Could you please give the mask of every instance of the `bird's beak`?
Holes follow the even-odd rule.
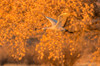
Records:
[[[42,28],[42,30],[46,31],[46,28]]]

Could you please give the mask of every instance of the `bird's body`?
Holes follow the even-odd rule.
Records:
[[[63,31],[67,31],[65,30],[67,29],[63,28],[66,21],[67,15],[67,13],[64,13],[58,16],[58,20],[56,20],[52,18],[45,16],[51,23],[53,25],[51,27],[47,27],[43,28],[44,30],[47,29],[58,30]]]
[[[44,30],[47,29],[58,30],[62,31],[66,31],[66,29],[62,27],[59,27],[53,26],[51,27],[47,27],[43,28]]]

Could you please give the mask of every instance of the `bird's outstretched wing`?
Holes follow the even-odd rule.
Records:
[[[45,16],[51,23],[52,25],[56,25],[57,21],[57,20],[54,19],[49,17]]]
[[[42,13],[40,13],[50,21],[52,25],[56,25],[57,21],[57,20],[54,19],[46,16]]]
[[[56,27],[63,27],[65,24],[68,14],[66,13],[64,13],[58,16],[58,21],[56,25]]]

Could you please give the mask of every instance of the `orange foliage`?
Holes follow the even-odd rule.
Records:
[[[9,54],[8,55],[13,58],[18,60],[22,60],[23,56],[24,58],[25,56],[28,51],[30,51],[30,55],[32,52],[33,54],[37,53],[37,59],[40,60],[40,59],[46,61],[44,62],[49,62],[53,64],[55,64],[56,61],[59,62],[58,64],[72,65],[75,61],[77,59],[81,56],[81,53],[79,53],[83,50],[82,46],[84,46],[89,43],[88,42],[88,41],[85,43],[81,43],[84,41],[80,40],[81,38],[83,39],[84,32],[82,33],[81,31],[89,31],[88,27],[87,26],[92,24],[91,20],[94,16],[95,18],[94,11],[95,5],[95,0],[94,1],[90,0],[0,0],[0,44],[2,47],[6,47]],[[67,19],[65,27],[67,29],[70,31],[74,32],[76,31],[80,31],[80,32],[74,34],[70,34],[70,33],[48,30],[44,31],[40,29],[46,26],[48,26],[47,27],[51,25],[45,18],[41,13],[42,13],[50,17],[57,19],[58,15],[59,15],[62,13],[69,13],[70,15]],[[33,50],[28,50],[31,48],[27,47],[30,45],[26,41],[32,37],[33,38],[38,38],[39,41],[40,39],[40,44],[39,42],[34,46],[35,45],[31,45],[32,48],[31,49]],[[97,37],[95,36],[93,40],[94,40],[99,37]],[[80,35],[81,34],[83,35]],[[83,45],[80,45],[81,44]],[[79,49],[81,50],[78,50]],[[66,60],[67,59],[69,60]]]

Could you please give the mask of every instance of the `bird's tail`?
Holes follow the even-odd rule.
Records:
[[[66,32],[71,33],[75,33],[67,30],[66,30],[64,31]]]

